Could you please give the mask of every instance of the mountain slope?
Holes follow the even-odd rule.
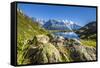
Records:
[[[44,20],[39,19],[32,17],[32,19],[31,17],[32,21],[36,22],[40,25],[43,26],[45,22]]]
[[[18,11],[17,12],[17,54],[18,52],[17,57],[18,58],[17,61],[18,64],[22,64],[25,59],[25,52],[26,54],[30,45],[28,44],[29,40],[34,39],[32,38],[36,35],[44,34],[44,35],[48,34],[48,31],[45,30],[38,25],[37,22],[33,22],[29,17]]]
[[[96,22],[94,21],[92,22],[91,22],[85,25],[85,26],[81,28],[77,31],[75,32],[80,35],[81,38],[85,38],[90,39],[88,38],[92,39],[96,39]]]
[[[32,36],[40,34],[44,34],[48,33],[48,32],[41,28],[40,27],[37,23],[38,22],[34,22],[29,18],[25,16],[22,16],[22,14],[18,12],[18,16],[17,14],[18,18],[18,23],[17,21],[18,30],[18,37],[20,35],[24,36],[25,35],[24,39],[25,38],[30,38]]]

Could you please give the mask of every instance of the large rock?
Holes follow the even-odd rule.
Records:
[[[37,35],[36,38],[37,38],[37,42],[46,43],[50,42],[49,41],[49,37],[45,35]]]
[[[27,53],[27,58],[28,58],[30,62],[29,64],[34,64],[49,63],[63,62],[67,62],[80,61],[85,61],[96,60],[96,48],[88,46],[84,46],[80,44],[81,45],[72,44],[72,46],[68,45],[70,46],[65,46],[67,45],[63,44],[65,41],[63,37],[59,37],[52,40],[54,41],[50,42],[49,40],[49,37],[44,35],[38,35],[34,37],[31,44],[29,49]],[[55,42],[56,44],[53,43]]]
[[[54,40],[53,38],[52,43],[54,43],[55,46],[60,46],[64,45],[65,40],[63,36],[56,36],[58,37],[54,37]]]
[[[62,62],[61,56],[58,50],[54,45],[49,42],[49,40],[48,36],[42,35],[37,35],[34,39],[36,40],[32,42],[36,42],[37,44],[36,45],[32,44],[31,43],[30,48],[28,52],[28,58],[30,58],[30,62],[33,64],[38,64],[45,63],[49,63]]]
[[[46,43],[44,44],[40,44],[39,47],[34,49],[35,48],[31,48],[30,47],[29,54],[31,57],[30,56],[32,64],[36,64],[39,63],[37,64],[44,63],[49,63],[62,62],[60,53],[59,52],[56,48],[55,46],[50,43]]]
[[[85,61],[96,60],[96,49],[94,47],[84,46],[80,45],[76,46],[78,45],[74,45],[71,47],[69,47],[70,53],[70,57],[75,61]]]

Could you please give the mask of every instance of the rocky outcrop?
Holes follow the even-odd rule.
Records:
[[[32,50],[31,53],[33,53],[35,55],[29,54],[32,55],[31,58],[32,56],[31,61],[33,64],[39,63],[37,64],[42,63],[50,63],[61,62],[62,61],[61,58],[59,51],[54,47],[56,46],[54,46],[50,43],[47,44],[46,42],[45,44],[43,44],[37,48],[35,49],[30,49]],[[35,51],[37,52],[34,53],[32,52]],[[30,53],[30,51],[28,52]],[[36,50],[37,50],[38,51],[36,51]],[[34,61],[33,62],[33,60],[34,60]]]
[[[28,53],[27,57],[31,59],[30,60],[31,64],[35,64],[48,63],[64,62],[80,61],[85,61],[96,60],[96,49],[93,47],[86,46],[82,45],[78,45],[66,46],[64,43],[66,40],[65,41],[63,37],[58,37],[52,40],[54,41],[50,42],[49,40],[49,37],[45,35],[39,35],[35,36],[31,42],[34,42],[32,43],[31,43],[30,48],[28,52]],[[56,44],[52,43],[55,42],[56,42]]]
[[[56,38],[55,36],[52,40],[52,43],[56,46],[63,46],[65,41],[65,40],[62,36],[58,36]]]
[[[36,64],[39,63],[37,64],[42,63],[49,63],[62,62],[60,53],[57,49],[53,44],[49,42],[49,40],[48,36],[43,35],[39,35],[35,37],[35,42],[39,43],[37,44],[31,44],[30,51],[29,49],[28,56],[29,54],[28,58],[30,58],[32,64]]]
[[[36,38],[37,38],[37,42],[38,42],[41,43],[39,42],[44,43],[48,43],[49,41],[49,37],[44,35],[37,35]]]
[[[85,61],[96,60],[96,49],[94,47],[90,47],[81,45],[76,46],[78,45],[73,45],[72,47],[68,47],[70,52],[70,57],[75,61]]]

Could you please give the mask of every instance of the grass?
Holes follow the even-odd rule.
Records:
[[[92,40],[81,40],[82,44],[87,46],[91,46],[96,47],[96,41]]]
[[[17,12],[17,63],[18,65],[22,64],[26,64],[30,62],[29,61],[26,57],[27,52],[30,45],[29,43],[28,45],[28,40],[33,39],[35,35],[41,35],[42,34],[46,35],[49,33],[47,32],[49,31],[45,30],[38,25],[37,22],[34,22],[29,18],[25,16],[19,12]]]

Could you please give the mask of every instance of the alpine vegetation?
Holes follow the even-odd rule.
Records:
[[[35,10],[37,10],[38,9],[34,9],[34,11],[31,8],[31,11],[28,5],[27,9],[28,8],[26,11],[25,6],[23,9],[22,4],[18,6],[17,15],[17,63],[18,65],[33,64],[38,64],[51,63],[68,62],[75,62],[88,61],[92,61],[96,60],[96,36],[97,38],[96,29],[96,22],[95,20],[87,22],[83,25],[80,25],[79,22],[76,22],[72,20],[67,19],[57,19],[59,18],[53,15],[54,14],[49,15],[52,17],[53,16],[56,18],[49,18],[49,17],[45,19],[38,18],[38,16],[37,15],[43,15],[42,12],[45,14],[47,13],[39,10],[40,14],[35,15],[37,14],[34,13],[33,15],[28,14],[34,12],[38,13]],[[51,11],[49,9],[50,13],[54,13]],[[60,12],[56,12],[57,14],[59,13],[60,15]],[[63,8],[62,11],[64,11]],[[80,20],[79,17],[78,20]],[[31,4],[30,6],[32,7]],[[76,15],[76,17],[75,20],[77,17]],[[42,5],[41,7],[43,7]],[[65,12],[67,13],[67,11]],[[65,15],[67,16],[67,14]],[[58,8],[57,9],[58,11]],[[88,11],[88,8],[87,9]]]

